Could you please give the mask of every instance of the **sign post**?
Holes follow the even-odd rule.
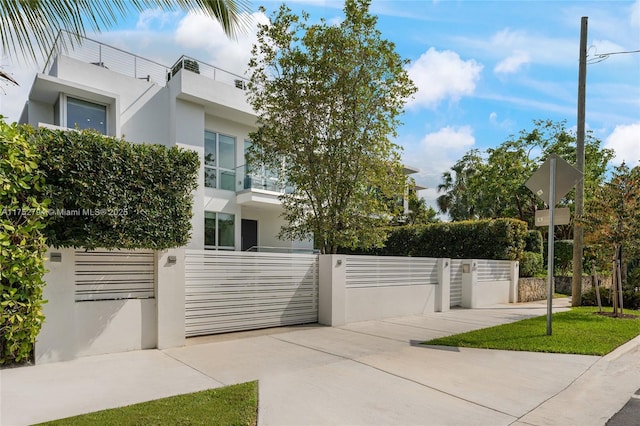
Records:
[[[556,154],[551,154],[549,157],[525,184],[530,190],[544,201],[549,207],[548,240],[548,276],[547,291],[548,289],[547,302],[547,335],[552,335],[552,310],[554,270],[554,226],[556,225],[555,214],[555,206],[569,191],[578,181],[582,179],[583,174],[576,169]]]
[[[548,292],[547,303],[547,310],[546,333],[548,336],[552,335],[552,302],[554,290],[554,228],[555,224],[554,219],[555,207],[555,203],[552,202],[549,206],[548,244],[548,267],[547,288]],[[549,198],[551,200],[555,200],[556,174],[556,158],[550,157],[550,175]]]

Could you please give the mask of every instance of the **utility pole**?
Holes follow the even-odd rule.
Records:
[[[584,174],[585,150],[585,102],[586,96],[587,44],[588,17],[581,17],[581,23],[579,65],[578,88],[577,122],[576,149],[576,169]],[[572,289],[572,306],[581,306],[582,298],[582,274],[583,270],[582,266],[583,250],[583,230],[581,222],[584,212],[584,178],[576,184],[575,206],[573,239],[573,266]]]

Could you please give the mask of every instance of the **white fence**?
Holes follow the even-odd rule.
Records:
[[[155,297],[155,257],[152,251],[99,251],[75,251],[74,255],[75,261],[75,301],[115,300],[128,299],[146,299]]]
[[[309,254],[291,254],[240,252],[220,252],[187,250],[185,254],[185,326],[186,336],[191,336],[313,322],[317,322],[318,314],[318,256]]]
[[[63,249],[50,251],[46,263],[44,298],[49,302],[44,305],[45,323],[37,339],[35,353],[37,363],[67,360],[83,356],[150,348],[165,348],[183,345],[187,336],[314,322],[335,326],[351,322],[448,310],[452,305],[470,308],[517,301],[518,262],[421,258],[200,251],[178,249],[159,252],[141,251],[83,251]]]
[[[462,306],[462,292],[463,260],[457,259],[451,259],[450,280],[450,307]]]
[[[352,256],[345,256],[346,267],[345,276],[347,288],[362,288],[396,286],[428,285],[438,283],[437,267],[437,259],[427,258],[393,257],[363,256]]]

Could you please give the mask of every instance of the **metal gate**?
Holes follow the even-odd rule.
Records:
[[[318,318],[318,255],[308,254],[237,252],[186,250],[185,255],[185,329],[186,337],[235,331],[317,322]]]
[[[458,306],[462,306],[462,260],[456,259],[451,259],[450,280],[450,307]]]

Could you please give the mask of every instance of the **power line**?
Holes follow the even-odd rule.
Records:
[[[599,54],[595,53],[593,58],[587,60],[587,64],[593,64],[601,62],[607,59],[611,56],[615,55],[626,54],[640,53],[640,49],[637,50],[627,51],[611,52]]]

